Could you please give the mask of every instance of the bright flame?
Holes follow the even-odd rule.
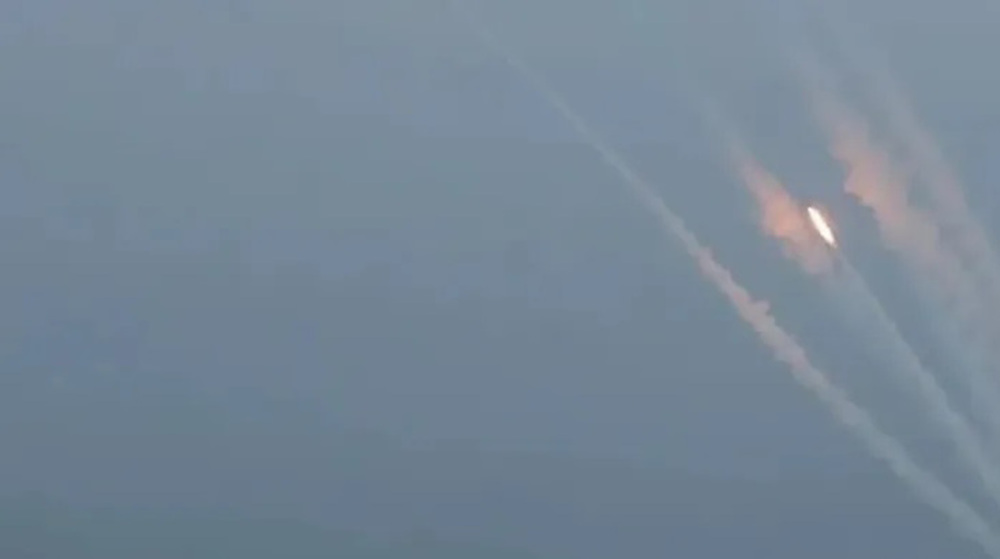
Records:
[[[832,229],[823,215],[818,209],[810,205],[807,209],[808,216],[813,226],[826,243],[831,246],[836,247],[837,245],[835,236]]]

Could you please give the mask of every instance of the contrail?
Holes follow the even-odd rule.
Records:
[[[942,233],[942,237],[956,253],[971,286],[977,292],[973,309],[976,319],[973,340],[978,342],[979,357],[988,359],[989,369],[994,370],[1000,365],[1000,305],[1000,264],[996,249],[982,225],[971,210],[958,174],[950,164],[930,132],[922,125],[906,95],[874,48],[864,48],[859,32],[850,33],[846,26],[840,24],[834,31],[839,49],[861,75],[866,85],[866,92],[887,118],[888,128],[915,171],[915,177],[928,195],[931,210],[928,214]]]
[[[888,65],[877,54],[874,48],[861,49],[863,44],[859,32],[851,32],[843,25],[838,25],[834,31],[838,48],[865,79],[867,92],[886,116],[890,130],[904,149],[930,197],[934,217],[949,239],[953,240],[958,250],[980,282],[995,312],[1000,310],[1000,261],[986,231],[974,215],[966,199],[963,186],[957,174],[928,130],[922,125],[909,100],[889,70]],[[994,328],[990,333],[994,341],[1000,333],[996,324],[991,323]]]
[[[819,236],[806,216],[806,209],[783,185],[779,179],[765,168],[750,152],[730,126],[719,131],[725,136],[730,163],[738,177],[754,197],[760,210],[762,231],[778,241],[786,256],[808,273],[820,277],[827,292],[836,299],[836,308],[852,326],[870,330],[871,336],[865,336],[868,341],[872,341],[879,353],[886,352],[890,360],[890,369],[908,389],[915,389],[931,418],[952,442],[958,456],[983,485],[995,502],[1000,506],[1000,474],[991,462],[982,441],[969,424],[957,411],[931,371],[927,369],[864,279],[841,249],[832,249]]]
[[[788,365],[794,378],[826,405],[836,418],[858,436],[872,454],[881,459],[925,502],[947,516],[959,532],[975,541],[991,558],[1000,559],[1000,542],[988,525],[967,503],[958,497],[934,476],[919,466],[896,440],[880,429],[868,413],[851,401],[847,394],[830,382],[825,374],[811,363],[805,352],[793,337],[780,327],[770,313],[768,304],[754,299],[713,256],[688,229],[682,219],[671,210],[648,184],[637,175],[619,154],[603,142],[601,138],[544,79],[510,52],[470,15],[466,14],[467,20],[479,39],[493,52],[509,64],[530,83],[534,85],[545,98],[599,154],[605,163],[618,172],[630,190],[648,210],[655,214],[666,231],[676,237],[686,252],[695,259],[701,272],[729,301],[741,317],[756,331],[763,343],[772,350],[776,359]],[[458,2],[452,2],[455,8],[464,12]]]
[[[987,423],[995,434],[1000,433],[1000,386],[984,372],[979,360],[990,354],[989,332],[994,318],[983,311],[979,290],[955,254],[947,249],[941,232],[932,218],[911,204],[906,180],[893,165],[888,153],[873,142],[863,118],[834,93],[836,86],[831,75],[814,60],[799,52],[795,65],[818,122],[830,140],[832,154],[848,172],[845,189],[873,212],[885,244],[902,258],[914,278],[919,289],[956,321],[952,325],[938,324],[939,330],[950,343],[954,355],[962,364],[961,370],[977,415]],[[976,354],[970,355],[966,345],[970,343]]]
[[[834,266],[833,252],[818,235],[809,221],[804,206],[787,191],[779,179],[766,169],[750,152],[742,141],[727,128],[724,132],[728,162],[738,178],[754,198],[759,209],[760,227],[765,234],[780,241],[779,245],[787,257],[795,262],[809,274],[828,277]]]

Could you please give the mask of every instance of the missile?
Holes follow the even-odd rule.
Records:
[[[819,210],[816,206],[810,205],[806,209],[809,220],[811,224],[821,239],[829,246],[833,248],[837,248],[837,240],[833,229],[821,210]]]

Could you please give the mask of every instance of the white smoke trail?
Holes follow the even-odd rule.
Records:
[[[958,457],[983,485],[993,500],[1000,506],[1000,473],[991,462],[983,442],[963,416],[957,412],[950,399],[931,371],[927,369],[875,295],[862,275],[858,272],[842,249],[833,250],[819,237],[806,216],[805,208],[784,186],[781,181],[754,157],[732,125],[728,123],[713,106],[706,115],[707,123],[722,139],[730,165],[738,179],[755,198],[760,212],[762,231],[779,242],[785,255],[807,273],[822,278],[825,289],[835,301],[835,308],[853,329],[863,328],[869,335],[863,337],[878,353],[889,358],[889,370],[905,388],[915,392],[924,410],[954,446]]]
[[[900,257],[909,270],[920,293],[936,309],[935,326],[948,346],[968,391],[975,411],[995,436],[1000,433],[1000,385],[984,371],[982,364],[996,348],[990,343],[988,333],[995,318],[986,312],[973,277],[968,274],[959,259],[945,245],[942,233],[932,218],[914,206],[910,198],[906,179],[893,164],[886,150],[876,145],[863,118],[836,94],[837,88],[833,74],[800,48],[793,63],[818,123],[828,136],[834,157],[844,166],[848,173],[845,189],[872,211],[886,246]],[[943,322],[939,317],[951,317]]]
[[[813,365],[797,341],[779,326],[770,313],[767,303],[756,301],[691,233],[684,223],[640,177],[632,171],[623,158],[607,145],[547,82],[512,54],[470,15],[466,13],[467,21],[483,43],[492,51],[508,63],[539,90],[547,100],[599,154],[606,163],[620,174],[625,183],[647,209],[656,215],[664,229],[677,238],[683,247],[696,261],[701,272],[730,302],[741,317],[757,332],[763,343],[773,351],[776,359],[788,365],[795,379],[824,403],[840,422],[858,436],[872,454],[881,459],[924,501],[946,515],[960,532],[975,541],[992,557],[1000,559],[1000,542],[987,523],[964,501],[958,497],[934,476],[916,464],[905,449],[893,438],[880,429],[868,413],[851,401],[847,394],[830,382],[825,374]],[[453,6],[464,13],[463,7],[454,1]]]
[[[979,280],[987,298],[993,306],[993,312],[1000,311],[1000,260],[996,249],[985,230],[970,208],[961,181],[930,132],[922,125],[910,101],[890,71],[887,64],[872,46],[866,48],[859,31],[850,29],[843,24],[834,29],[839,49],[864,78],[867,92],[887,118],[890,131],[905,150],[930,196],[934,217],[949,240],[953,241],[966,263]],[[993,337],[1000,335],[1000,325],[994,324]]]
[[[992,461],[984,440],[975,431],[966,419],[957,411],[931,371],[926,368],[910,344],[905,340],[898,327],[869,287],[867,282],[841,251],[839,260],[841,276],[838,288],[842,289],[842,299],[846,304],[841,310],[853,312],[857,326],[871,331],[872,337],[868,340],[879,349],[885,351],[892,364],[891,371],[901,373],[901,380],[914,389],[924,402],[931,417],[950,438],[960,459],[980,481],[995,504],[1000,505],[1000,472]]]
[[[974,322],[971,332],[965,332],[963,338],[976,345],[976,363],[981,368],[996,370],[1000,364],[1000,260],[988,234],[969,206],[961,180],[928,129],[921,123],[910,101],[877,51],[863,41],[859,32],[841,25],[835,31],[837,46],[863,78],[868,96],[887,118],[889,132],[904,151],[905,157],[914,169],[917,182],[929,196],[930,210],[927,215],[942,233],[942,239],[957,256],[970,288],[970,297],[974,297],[969,314]],[[1000,425],[995,425],[994,436],[1000,436]],[[1000,409],[1000,403],[994,402],[991,409]]]

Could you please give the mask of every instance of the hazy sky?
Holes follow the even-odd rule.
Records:
[[[13,2],[0,22],[0,148],[3,333],[4,387],[0,394],[0,508],[54,523],[103,505],[144,508],[164,523],[191,508],[289,519],[384,539],[406,557],[406,533],[423,530],[440,538],[486,546],[482,556],[606,557],[669,554],[690,557],[980,557],[931,510],[919,504],[788,376],[676,246],[535,90],[477,42],[443,1],[382,0],[62,1]],[[924,348],[932,336],[898,268],[878,245],[874,224],[841,190],[843,179],[783,57],[800,39],[832,57],[831,36],[805,2],[486,0],[471,4],[490,28],[542,73],[622,152],[752,292],[771,301],[777,316],[854,395],[949,480],[968,490],[945,451],[876,368],[877,360],[834,316],[820,292],[758,231],[752,200],[723,166],[720,147],[703,129],[690,94],[705,91],[719,101],[755,151],[796,192],[837,209],[856,259],[905,331]],[[1000,81],[994,68],[1000,3],[850,0],[829,8],[831,17],[862,25],[967,183],[975,210],[992,233],[999,215]],[[28,493],[77,512],[38,513],[20,498]],[[98,539],[114,529],[89,527]]]

